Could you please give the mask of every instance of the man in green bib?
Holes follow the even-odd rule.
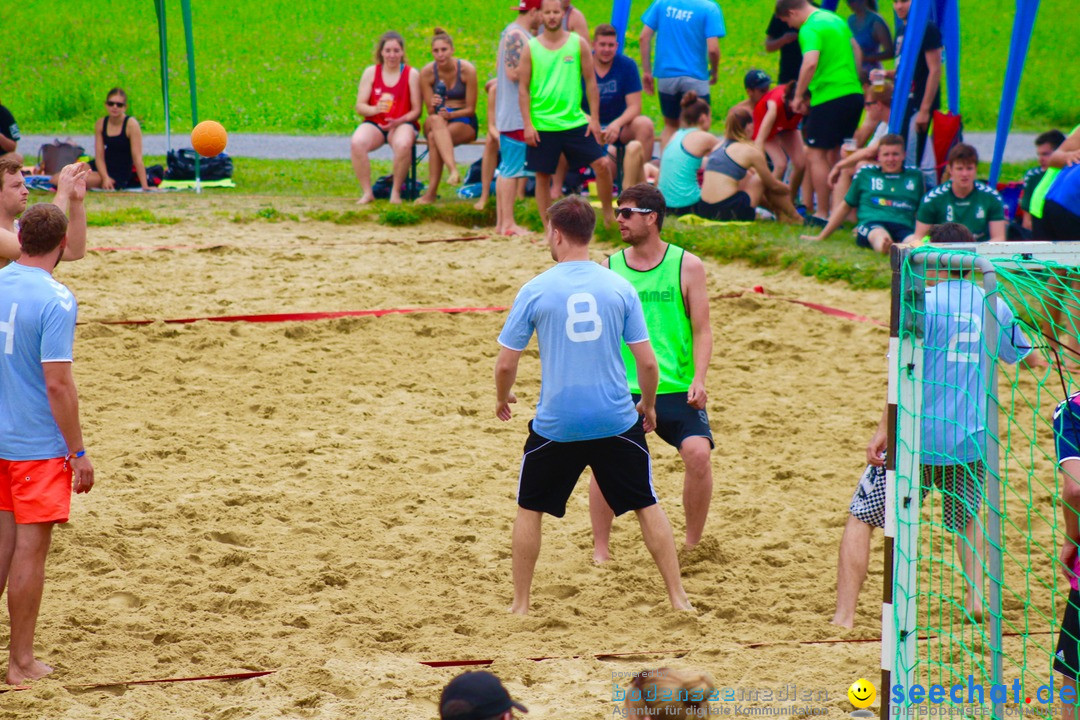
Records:
[[[615,224],[612,208],[612,175],[607,163],[599,119],[599,94],[590,47],[586,39],[564,29],[562,0],[542,0],[541,9],[543,32],[524,48],[519,71],[519,103],[524,122],[524,136],[526,144],[526,169],[536,173],[536,201],[543,223],[547,224],[547,210],[551,203],[551,177],[557,170],[560,154],[565,156],[570,167],[591,166],[596,176],[596,187],[602,206],[605,225]],[[590,109],[587,116],[582,109],[582,80]]]
[[[631,246],[611,256],[604,264],[631,283],[641,300],[649,336],[659,364],[660,376],[656,400],[656,434],[679,451],[685,466],[683,500],[686,523],[685,547],[693,548],[702,538],[712,494],[711,451],[714,445],[706,409],[705,377],[713,349],[705,271],[702,260],[677,246],[661,241],[660,234],[667,206],[661,191],[643,182],[625,189],[618,199],[617,219],[622,238]],[[594,536],[594,561],[601,564],[609,558],[609,541],[613,516],[594,478],[590,487],[590,515]],[[635,398],[641,395],[634,363],[626,362],[630,389]],[[625,358],[633,357],[624,343],[622,351]]]

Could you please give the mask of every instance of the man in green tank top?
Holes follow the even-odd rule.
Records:
[[[686,527],[685,546],[692,549],[702,538],[712,494],[711,451],[714,445],[706,409],[705,377],[713,349],[705,271],[701,259],[659,238],[667,205],[661,192],[645,182],[625,189],[618,199],[618,222],[622,238],[630,247],[611,256],[606,264],[610,269],[629,281],[640,297],[651,342],[659,364],[660,376],[656,401],[656,433],[679,451],[685,466],[683,498]],[[594,561],[601,564],[609,558],[608,545],[613,516],[594,478],[590,487],[590,514],[594,536]],[[641,395],[634,363],[626,363],[631,394]],[[632,357],[628,347],[623,346],[624,357]]]
[[[560,156],[564,154],[570,167],[591,166],[596,176],[596,187],[602,206],[605,226],[615,222],[612,206],[612,175],[599,121],[599,95],[591,51],[586,39],[564,29],[562,0],[542,0],[541,9],[543,31],[524,48],[519,71],[519,102],[524,123],[524,134],[526,145],[526,169],[536,173],[536,201],[542,220],[547,223],[547,210],[551,203],[551,178],[556,172]],[[582,110],[582,79],[588,101],[589,115]]]

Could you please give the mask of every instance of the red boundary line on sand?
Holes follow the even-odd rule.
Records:
[[[83,690],[122,686],[160,684],[205,681],[219,681],[251,679],[271,675],[277,670],[269,670],[267,671],[258,671],[220,675],[174,678],[169,678],[142,680],[132,680],[112,682],[65,685],[64,688],[68,690]],[[0,693],[27,690],[33,686],[12,686],[7,688],[0,688]]]
[[[504,306],[486,307],[403,308],[377,309],[348,311],[242,315],[232,316],[217,316],[163,319],[89,321],[81,324],[93,323],[107,325],[147,325],[159,322],[170,324],[188,324],[200,321],[219,322],[239,322],[266,323],[321,320],[349,317],[374,316],[378,317],[395,314],[444,313],[449,314],[487,312],[500,312],[510,309]]]
[[[748,292],[806,307],[828,315],[854,321],[873,324],[884,327],[888,327],[887,323],[848,311],[817,303],[790,298],[781,297],[768,294],[762,286],[758,285],[744,292],[728,293],[712,296],[715,299],[732,299],[742,297]]]

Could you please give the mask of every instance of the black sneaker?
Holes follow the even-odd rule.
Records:
[[[827,220],[811,215],[807,215],[804,220],[804,226],[814,228],[824,228],[828,225]]]

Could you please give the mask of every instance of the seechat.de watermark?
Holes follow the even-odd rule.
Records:
[[[893,715],[912,714],[924,715],[933,714],[943,715],[960,714],[975,715],[974,709],[987,704],[1013,704],[1017,709],[1033,704],[1046,706],[1056,704],[1075,705],[1077,701],[1076,688],[1069,686],[1056,687],[1052,684],[1041,685],[1033,692],[1026,692],[1018,678],[1010,684],[996,684],[986,685],[975,682],[974,675],[969,675],[966,683],[958,683],[951,685],[933,684],[926,686],[917,683],[907,687],[900,685],[892,685],[890,695],[891,710]],[[951,706],[966,706],[960,709]],[[929,712],[936,709],[942,712]],[[947,707],[934,708],[943,705]]]

